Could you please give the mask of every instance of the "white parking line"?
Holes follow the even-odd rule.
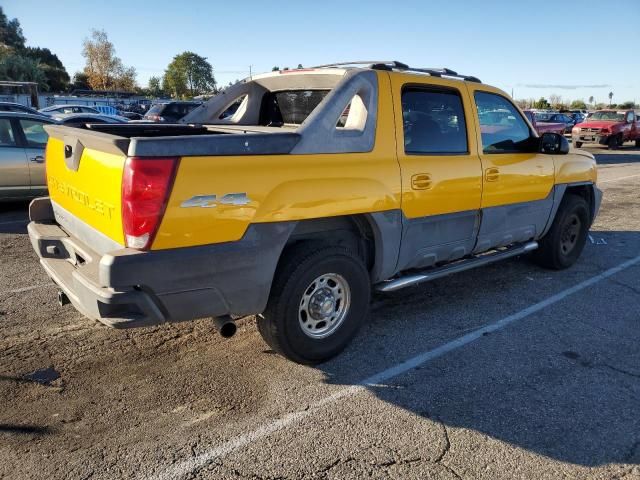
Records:
[[[591,286],[632,266],[640,263],[640,255],[591,278],[590,278],[543,300],[520,311],[471,332],[436,348],[425,352],[373,375],[352,386],[342,388],[334,393],[311,404],[304,410],[296,411],[262,425],[250,432],[233,438],[222,444],[192,458],[176,464],[152,478],[163,480],[181,478],[205,466],[212,461],[288,427],[307,417],[316,414],[318,410],[332,403],[366,390],[368,386],[375,386],[453,351],[469,344],[480,338],[485,334],[500,330],[511,324],[521,320],[573,294]]]
[[[608,183],[626,179],[631,178],[640,177],[640,174],[635,174],[633,175],[625,176],[607,180],[597,182],[598,184],[603,183]]]
[[[33,290],[41,288],[43,288],[57,286],[53,283],[47,283],[45,284],[39,284],[27,287],[4,291],[0,291],[0,295],[7,294],[19,293]]]

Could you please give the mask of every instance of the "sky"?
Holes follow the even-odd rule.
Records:
[[[3,9],[9,18],[18,17],[29,46],[46,47],[59,56],[70,75],[83,69],[82,42],[93,29],[105,29],[124,65],[136,67],[139,85],[146,86],[149,76],[161,76],[174,55],[189,50],[206,57],[213,67],[217,82],[222,85],[248,76],[250,65],[253,73],[270,71],[273,66],[287,67],[308,66],[341,61],[372,60],[399,60],[415,67],[448,67],[460,73],[479,77],[483,82],[503,89],[518,99],[548,97],[553,93],[567,100],[594,98],[605,103],[610,90],[614,93],[613,102],[640,101],[640,0],[437,0],[294,1],[114,0],[2,0]]]

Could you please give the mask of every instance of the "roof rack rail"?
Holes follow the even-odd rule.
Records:
[[[354,65],[387,66],[393,68],[409,68],[408,65],[398,61],[378,60],[371,61],[355,61],[334,63],[319,65],[310,68],[317,68],[336,67]]]
[[[371,68],[379,70],[388,70],[386,71],[397,70],[410,72],[425,73],[437,77],[443,77],[441,76],[457,78],[467,81],[478,83],[482,83],[480,79],[474,76],[464,75],[458,73],[448,68],[417,68],[411,67],[404,63],[396,60],[386,61],[358,61],[334,63],[316,66],[311,68],[316,68],[337,67],[355,65],[367,65]]]

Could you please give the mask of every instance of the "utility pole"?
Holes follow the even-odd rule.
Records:
[[[252,79],[252,65],[249,65],[249,77],[251,81]]]

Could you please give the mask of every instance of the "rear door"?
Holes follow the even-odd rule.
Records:
[[[44,125],[52,123],[44,120],[28,119],[19,119],[18,123],[22,137],[28,163],[28,167],[30,179],[30,189],[33,196],[45,194],[47,190],[46,183],[44,161],[44,153],[48,137],[48,135],[44,129]]]
[[[0,197],[9,198],[17,198],[29,195],[30,189],[29,171],[26,156],[16,131],[17,125],[15,119],[11,117],[4,117],[0,116]]]
[[[469,119],[473,118],[472,106],[463,82],[429,77],[427,84],[424,76],[407,74],[391,74],[396,119],[397,153],[402,175],[402,209],[404,214],[403,235],[398,269],[427,267],[439,262],[452,260],[463,257],[472,251],[476,238],[481,200],[482,169],[478,154],[474,129]]]
[[[554,164],[552,155],[538,153],[538,140],[519,110],[505,94],[498,90],[482,85],[468,83],[470,95],[476,107],[474,114],[478,122],[477,143],[483,170],[482,221],[475,251],[480,252],[496,246],[502,246],[531,239],[540,234],[546,224],[553,202]]]

